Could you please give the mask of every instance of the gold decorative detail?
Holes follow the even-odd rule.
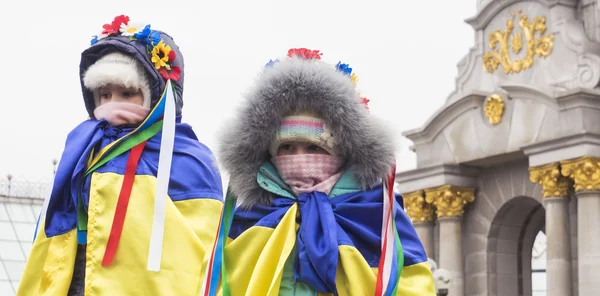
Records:
[[[404,204],[407,215],[409,216],[413,223],[420,222],[432,222],[434,219],[434,207],[430,204],[426,203],[424,195],[424,191],[420,190],[411,193],[403,194]]]
[[[522,32],[518,32],[511,36],[511,47],[514,53],[517,54],[520,52],[523,46],[523,41],[522,43],[523,38],[522,36]]]
[[[503,31],[497,30],[489,34],[489,47],[492,51],[486,52],[483,57],[483,65],[485,70],[490,73],[494,72],[501,64],[505,74],[518,73],[531,67],[534,61],[534,57],[537,56],[545,58],[552,52],[553,47],[554,35],[543,35],[547,29],[546,24],[546,18],[543,16],[534,18],[533,22],[528,22],[528,16],[519,11],[519,25],[524,33],[526,54],[523,59],[512,60],[509,55],[509,44],[515,54],[519,53],[523,46],[523,35],[519,32],[511,36],[514,26],[513,21],[515,17],[514,11],[511,14],[511,19],[507,20],[507,27]],[[536,31],[542,36],[535,38]],[[499,45],[498,49],[495,48]]]
[[[530,175],[530,181],[534,183],[538,183],[542,185],[543,191],[543,197],[567,197],[568,195],[569,181],[567,177],[562,176],[560,170],[559,163],[554,163],[539,167],[534,167],[529,169]]]
[[[501,122],[505,104],[503,98],[496,94],[493,94],[487,98],[484,106],[484,110],[485,114],[488,119],[489,123],[493,125],[499,124]]]
[[[586,156],[578,159],[561,162],[561,170],[563,175],[574,180],[574,185],[575,191],[596,191],[600,190],[600,159],[594,157]]]
[[[473,188],[459,188],[448,185],[432,189],[425,190],[426,198],[426,202],[432,204],[436,207],[438,218],[447,217],[458,217],[462,216],[464,212],[464,208],[466,204],[473,201],[475,197]]]

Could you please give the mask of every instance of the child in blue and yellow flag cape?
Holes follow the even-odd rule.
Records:
[[[348,65],[341,62],[334,66],[323,62],[319,51],[301,48],[290,50],[284,59],[269,62],[253,89],[249,92],[239,114],[224,131],[219,150],[222,162],[230,175],[230,183],[223,224],[228,237],[223,254],[223,271],[220,281],[223,295],[360,295],[436,296],[433,279],[425,252],[413,226],[403,209],[402,197],[393,193],[395,169],[395,144],[392,135],[369,114],[366,100],[356,90],[356,76]]]
[[[84,101],[90,118],[79,125],[68,135],[64,151],[57,171],[51,196],[46,200],[39,220],[35,238],[17,295],[198,295],[216,235],[223,204],[221,178],[212,152],[198,140],[191,127],[181,122],[184,67],[183,57],[170,35],[129,21],[129,17],[122,15],[103,27],[103,32],[92,39],[92,45],[81,54],[80,75]]]

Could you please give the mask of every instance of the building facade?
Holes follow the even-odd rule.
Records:
[[[600,152],[600,6],[596,0],[478,0],[476,15],[466,21],[474,30],[476,43],[459,63],[455,89],[435,114],[421,127],[404,133],[412,142],[417,158],[417,168],[397,174],[397,189],[405,196],[405,208],[414,223],[428,253],[439,265],[453,273],[449,296],[482,295],[539,295],[531,281],[536,276],[534,243],[541,231],[546,236],[545,263],[545,283],[547,296],[581,296],[598,295],[600,286]]]
[[[39,215],[43,201],[42,199],[34,198],[9,197],[0,195],[0,295],[5,296],[10,296],[15,295],[24,269],[27,257],[31,248],[38,215]]]

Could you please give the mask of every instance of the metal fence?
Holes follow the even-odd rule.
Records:
[[[8,197],[21,198],[43,199],[47,197],[51,194],[52,186],[52,180],[48,179],[37,179],[39,180],[32,179],[4,178],[0,180],[0,196]]]

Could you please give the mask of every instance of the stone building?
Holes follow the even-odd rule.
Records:
[[[547,236],[546,262],[547,296],[583,296],[600,295],[600,141],[600,5],[596,0],[478,0],[476,15],[466,21],[475,31],[475,45],[459,63],[455,89],[440,108],[421,127],[404,133],[412,142],[417,159],[417,168],[397,174],[397,189],[404,194],[406,210],[413,221],[428,253],[440,266],[452,272],[453,282],[449,296],[478,295],[532,296],[532,249],[536,237],[541,230]]]

